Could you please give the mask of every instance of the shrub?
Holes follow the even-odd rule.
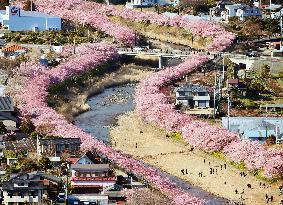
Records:
[[[32,134],[31,133],[35,131],[35,127],[30,119],[26,119],[28,120],[23,121],[20,127],[20,130],[24,133],[28,135]]]

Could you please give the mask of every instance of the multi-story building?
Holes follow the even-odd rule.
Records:
[[[108,203],[108,194],[104,193],[104,191],[114,188],[115,184],[116,184],[117,178],[108,164],[71,164],[71,179],[72,195],[69,196],[68,199],[69,204],[78,204],[83,202],[90,203],[95,203],[103,205]]]
[[[71,155],[75,155],[79,152],[80,148],[81,142],[80,138],[61,138],[53,137],[51,138],[42,138],[37,140],[37,151],[38,155],[46,154],[50,156],[61,156],[62,153],[67,153]]]
[[[21,173],[11,177],[8,181],[4,181],[2,186],[3,198],[4,205],[29,203],[40,204],[44,199],[48,199],[49,195],[48,188],[51,182],[57,184],[61,182],[61,179],[57,177],[41,172],[34,172],[30,173]]]
[[[47,14],[34,11],[24,11],[19,8],[20,7],[12,6],[6,6],[6,10],[1,10],[0,13],[0,22],[2,26],[2,29],[5,29],[11,31],[34,31],[55,30],[61,30],[61,19],[60,17],[52,16]]]
[[[196,84],[189,83],[179,87],[175,90],[176,98],[176,104],[180,104],[188,108],[209,108],[210,106],[210,95],[207,89],[203,86]]]

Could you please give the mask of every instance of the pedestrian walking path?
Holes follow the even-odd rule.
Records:
[[[166,133],[144,122],[132,113],[119,117],[118,125],[112,129],[110,133],[117,148],[133,156],[159,168],[164,171],[180,178],[186,180],[192,184],[200,187],[207,191],[219,196],[248,205],[259,205],[268,203],[271,204],[279,204],[281,199],[279,195],[278,184],[268,185],[266,182],[260,181],[254,177],[240,171],[226,163],[201,151],[195,149],[191,151],[186,143],[166,138]]]

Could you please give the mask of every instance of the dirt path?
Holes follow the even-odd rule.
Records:
[[[132,155],[136,158],[141,159],[150,164],[158,167],[164,171],[188,181],[192,184],[201,187],[205,190],[222,197],[235,201],[242,202],[248,205],[257,205],[266,204],[265,195],[273,196],[274,200],[268,204],[279,204],[280,199],[276,185],[259,186],[260,181],[253,176],[240,177],[240,171],[226,164],[226,170],[223,162],[199,150],[189,151],[189,147],[185,142],[177,141],[166,138],[166,133],[144,122],[132,112],[126,115],[120,116],[117,127],[113,128],[110,133],[112,137],[113,143],[119,149],[127,153]],[[188,174],[182,174],[181,169],[188,169]],[[210,174],[210,168],[214,168],[214,174]],[[199,172],[202,172],[203,176],[199,177]],[[247,184],[251,184],[251,188],[247,188]],[[236,195],[236,189],[238,193]]]

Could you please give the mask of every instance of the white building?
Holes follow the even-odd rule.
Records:
[[[2,27],[2,29],[5,29],[11,31],[34,31],[55,30],[61,30],[61,19],[60,17],[52,16],[47,14],[34,11],[24,11],[19,8],[20,7],[12,6],[6,6],[6,10],[0,10],[0,23]]]
[[[244,20],[245,18],[250,17],[252,16],[261,18],[262,16],[260,9],[256,7],[250,7],[246,6],[246,7],[241,8],[237,10],[236,16],[239,17],[240,20]]]
[[[131,1],[126,3],[126,7],[129,8],[146,7],[148,7],[153,6],[158,4],[159,5],[175,5],[179,4],[179,0],[171,0],[173,1],[169,0],[131,0]]]
[[[225,11],[224,9],[221,13],[222,20],[223,19],[226,21],[228,21],[230,17],[239,17],[240,20],[244,20],[247,17],[255,16],[260,17],[262,16],[260,9],[256,7],[250,7],[246,5],[240,4],[234,4],[230,5],[225,5]]]

